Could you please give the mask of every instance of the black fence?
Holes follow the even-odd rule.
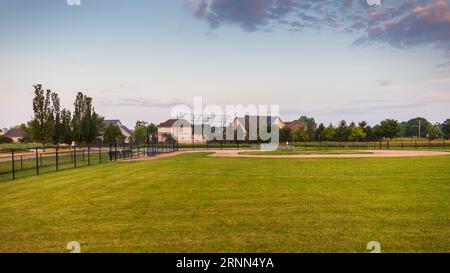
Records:
[[[152,157],[161,154],[174,152],[178,150],[177,144],[173,142],[166,142],[164,143],[153,143],[146,145],[133,144],[121,145],[110,145],[106,146],[98,145],[76,146],[54,146],[42,148],[30,148],[0,149],[0,181],[12,180],[23,177],[58,171],[111,162],[120,160],[135,159],[143,157]]]
[[[391,141],[387,140],[386,141],[370,142],[361,141],[359,142],[301,142],[282,144],[279,146],[283,149],[334,149],[367,150],[443,150],[450,149],[450,141],[446,140],[409,140],[403,141],[399,140],[395,140]]]

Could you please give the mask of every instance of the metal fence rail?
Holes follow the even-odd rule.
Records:
[[[70,169],[128,159],[153,156],[163,153],[171,153],[178,150],[176,143],[154,143],[143,145],[138,144],[116,145],[103,146],[99,145],[73,146],[54,146],[35,148],[0,149],[0,181],[13,180],[17,178]]]

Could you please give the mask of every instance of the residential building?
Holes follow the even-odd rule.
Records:
[[[16,143],[20,142],[24,135],[24,133],[22,129],[20,128],[15,128],[8,130],[3,136],[7,137],[13,140],[14,143]]]
[[[204,144],[207,142],[206,138],[203,134],[201,128],[197,128],[200,130],[195,130],[190,122],[184,119],[170,119],[158,125],[158,141],[163,142],[168,141],[170,136],[174,140],[181,144],[193,144],[191,143],[200,144]],[[198,135],[196,131],[200,132]]]
[[[132,136],[132,131],[122,124],[120,120],[104,120],[103,125],[105,126],[114,125],[119,127],[124,138],[124,142],[128,144],[131,140]]]
[[[288,128],[292,130],[293,131],[304,129],[306,129],[306,125],[303,121],[297,120],[289,122],[285,122],[285,126],[282,128]]]

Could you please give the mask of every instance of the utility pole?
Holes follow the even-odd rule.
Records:
[[[419,120],[418,133],[418,139],[421,139],[421,120]]]

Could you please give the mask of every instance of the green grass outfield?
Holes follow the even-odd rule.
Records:
[[[80,241],[82,252],[367,252],[366,246],[369,241],[380,241],[383,252],[450,252],[450,156],[411,158],[308,159],[214,158],[198,153],[150,161],[106,164],[31,177],[0,184],[0,252],[64,252],[68,241]]]
[[[345,150],[277,150],[273,151],[260,151],[242,152],[238,154],[245,155],[302,155],[323,154],[373,154],[370,152],[359,151]]]

